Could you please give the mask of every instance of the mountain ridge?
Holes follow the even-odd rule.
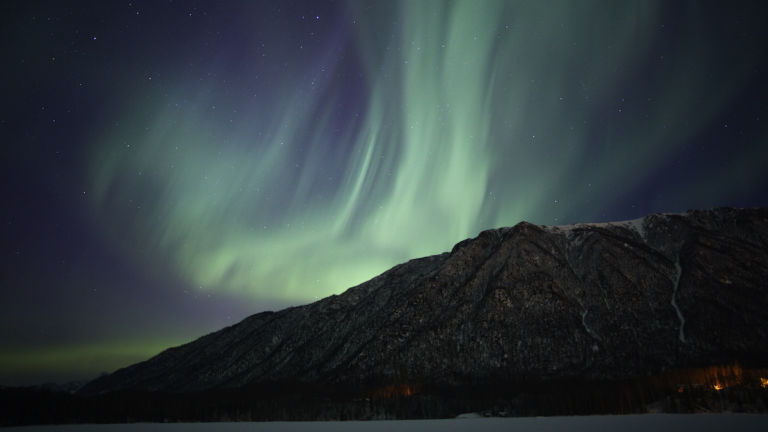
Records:
[[[486,230],[455,245],[450,252],[410,260],[344,292],[306,305],[255,314],[235,324],[88,383],[78,392],[84,395],[126,390],[180,392],[239,387],[268,382],[290,381],[351,386],[408,383],[458,384],[472,382],[579,377],[617,379],[683,367],[740,361],[764,362],[768,357],[764,342],[768,339],[768,293],[763,281],[768,279],[768,209],[716,209],[673,214],[655,214],[629,221],[542,227],[524,221],[512,227]]]

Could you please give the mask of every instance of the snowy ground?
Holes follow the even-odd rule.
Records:
[[[659,432],[674,431],[768,431],[768,415],[724,414],[698,414],[690,415],[649,414],[643,415],[566,417],[502,418],[464,418],[447,420],[358,421],[342,422],[270,422],[157,424],[150,423],[136,424],[100,425],[35,426],[4,428],[4,431],[45,432],[139,432],[154,431],[163,432],[190,431],[194,432],[209,431],[236,432],[246,431],[271,432],[301,432],[388,431],[406,432],[411,431],[470,431],[474,432],[493,431],[537,432],[558,431],[618,431],[622,432],[645,431]]]

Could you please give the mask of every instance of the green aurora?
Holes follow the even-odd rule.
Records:
[[[242,103],[235,95],[218,102],[212,95],[222,92],[182,82],[177,92],[193,102],[188,106],[129,104],[119,127],[110,127],[93,141],[92,182],[95,215],[107,233],[134,252],[172,265],[180,275],[201,290],[218,290],[301,303],[340,292],[410,258],[439,253],[484,228],[511,225],[529,217],[541,221],[556,201],[563,215],[585,202],[584,195],[599,197],[634,188],[716,113],[749,71],[735,68],[721,78],[727,84],[712,90],[710,80],[689,75],[684,67],[697,52],[683,52],[671,58],[671,73],[653,85],[654,102],[643,120],[608,127],[601,148],[588,150],[587,132],[605,107],[595,106],[647,57],[658,15],[653,2],[595,4],[534,2],[465,2],[404,2],[391,9],[397,14],[386,45],[377,39],[382,10],[357,14],[352,52],[362,60],[367,85],[364,108],[336,131],[331,113],[345,111],[344,102],[329,92],[304,88],[287,79],[277,85],[280,104]],[[317,60],[334,70],[333,46]],[[598,169],[585,173],[582,169],[586,155]],[[685,112],[687,127],[669,127]],[[215,114],[219,104],[232,110],[228,117]],[[333,153],[340,139],[348,154]],[[141,94],[122,99],[142,101]]]

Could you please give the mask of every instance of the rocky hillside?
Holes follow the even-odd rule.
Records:
[[[179,392],[281,381],[340,384],[440,383],[445,385],[529,378],[622,378],[677,368],[736,362],[766,363],[768,356],[768,209],[723,209],[682,214],[656,214],[634,221],[564,226],[539,226],[524,222],[510,228],[491,229],[457,244],[451,252],[409,261],[339,295],[303,306],[256,314],[234,325],[89,383],[79,393],[94,394],[123,389]]]

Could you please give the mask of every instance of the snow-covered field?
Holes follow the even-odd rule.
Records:
[[[271,432],[304,432],[387,431],[405,432],[412,431],[470,431],[474,432],[493,431],[536,432],[559,431],[618,431],[622,432],[645,431],[659,432],[674,431],[768,431],[768,415],[726,414],[698,414],[692,415],[648,414],[646,415],[518,418],[464,418],[444,420],[357,421],[341,422],[273,422],[209,423],[159,424],[149,423],[100,425],[33,426],[5,428],[4,431],[44,432],[137,432],[156,431],[160,432],[205,431],[240,432],[244,431]]]

